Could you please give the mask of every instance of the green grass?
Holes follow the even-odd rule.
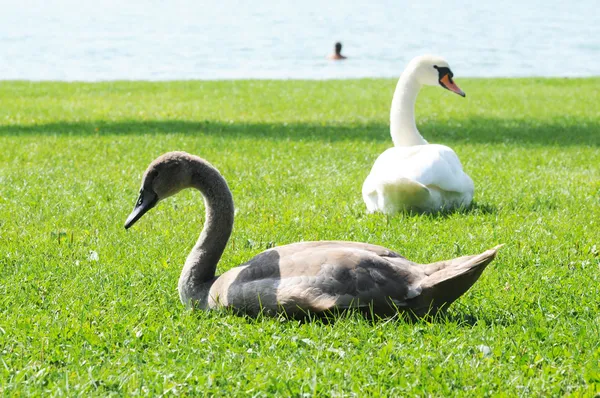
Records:
[[[4,395],[81,395],[134,394],[155,396],[163,393],[235,395],[371,396],[464,395],[554,396],[568,394],[592,396],[600,387],[600,78],[588,79],[463,79],[458,82],[467,93],[466,100],[437,88],[424,88],[417,103],[418,125],[428,141],[453,146],[476,185],[475,206],[469,211],[444,215],[366,215],[360,188],[377,155],[390,146],[388,115],[395,80],[297,81],[50,83],[0,82],[0,392]],[[220,169],[232,189],[237,210],[233,235],[219,267],[221,272],[239,264],[273,244],[284,244],[302,240],[338,239],[364,241],[387,246],[416,261],[427,262],[485,250],[501,242],[507,245],[470,291],[452,306],[445,318],[414,323],[396,319],[373,322],[351,313],[328,325],[320,321],[301,323],[264,318],[253,320],[227,314],[188,312],[179,301],[176,286],[180,269],[204,218],[200,194],[189,190],[161,204],[127,232],[122,225],[133,206],[143,171],[154,157],[169,150],[184,150],[204,157]],[[486,356],[480,346],[491,348]]]

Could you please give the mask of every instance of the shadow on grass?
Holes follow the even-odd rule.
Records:
[[[354,321],[360,320],[366,322],[372,326],[376,327],[391,323],[400,323],[418,326],[419,325],[440,324],[438,325],[453,324],[459,327],[471,328],[482,322],[486,324],[493,324],[507,326],[514,323],[514,319],[509,319],[503,316],[499,317],[498,316],[492,317],[484,313],[472,313],[454,309],[446,311],[441,311],[434,315],[416,316],[412,315],[408,312],[402,311],[390,316],[382,317],[356,309],[349,309],[342,311],[336,311],[324,314],[313,314],[300,318],[288,318],[280,316],[280,321],[285,321],[303,323],[312,323],[316,322],[325,325],[332,325],[337,322],[345,320]],[[245,317],[248,322],[254,322],[269,318],[265,315],[257,318]],[[456,303],[453,306],[463,307]]]
[[[374,122],[362,124],[354,123],[342,124],[298,123],[261,123],[206,121],[165,120],[126,120],[122,121],[100,121],[78,122],[68,121],[30,125],[0,125],[0,136],[39,135],[83,136],[169,134],[180,134],[197,136],[210,135],[235,138],[252,138],[278,140],[299,140],[340,141],[353,140],[387,142],[391,145],[388,124]],[[579,145],[600,146],[600,121],[559,119],[554,122],[529,121],[518,119],[494,119],[478,117],[447,122],[429,121],[418,124],[423,136],[430,142],[449,144],[456,143],[558,145],[564,146]]]
[[[481,204],[475,201],[473,201],[469,207],[464,208],[460,208],[456,210],[446,211],[445,210],[434,214],[437,217],[443,218],[447,218],[455,214],[472,214],[479,215],[496,214],[497,210],[496,206],[485,203]]]
[[[388,316],[379,316],[363,308],[335,309],[320,313],[306,312],[298,313],[293,316],[282,313],[275,314],[261,313],[254,315],[249,315],[235,310],[229,307],[210,311],[195,310],[195,315],[198,319],[228,317],[239,320],[246,323],[257,324],[264,322],[281,322],[303,324],[313,323],[332,326],[339,322],[365,322],[374,327],[382,326],[391,323],[397,323],[414,325],[447,324],[453,324],[459,327],[471,328],[481,322],[488,324],[497,324],[505,326],[512,324],[515,320],[510,320],[505,317],[495,317],[491,318],[486,314],[465,312],[464,307],[459,304],[455,303],[451,306],[464,309],[441,310],[433,315],[416,316],[409,311],[400,311]]]
[[[445,209],[438,211],[426,212],[406,211],[398,213],[408,217],[428,217],[433,219],[442,218],[449,218],[455,215],[464,215],[471,214],[478,215],[497,214],[497,209],[495,206],[487,204],[480,204],[475,201],[473,201],[470,206],[456,209]],[[393,217],[396,215],[391,215],[388,217]]]

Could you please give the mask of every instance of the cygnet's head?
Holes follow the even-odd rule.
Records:
[[[453,73],[450,68],[448,62],[443,58],[439,56],[429,55],[423,55],[412,59],[406,69],[408,71],[415,77],[420,84],[434,86],[438,85],[464,97],[467,95],[453,82]]]
[[[125,225],[126,229],[130,227],[161,200],[173,195],[185,188],[189,187],[191,183],[192,173],[192,163],[201,159],[184,152],[169,152],[155,159],[149,166],[143,176],[142,183],[138,198],[133,210],[127,219]]]

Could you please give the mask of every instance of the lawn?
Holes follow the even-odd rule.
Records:
[[[387,118],[396,80],[165,82],[52,83],[0,82],[0,395],[158,395],[165,393],[189,395],[398,396],[428,395],[593,396],[600,384],[600,78],[586,79],[457,79],[468,95],[465,99],[439,88],[425,87],[417,102],[417,123],[426,140],[452,146],[475,183],[475,205],[467,211],[441,215],[400,214],[392,217],[366,214],[360,188],[378,154],[391,145]],[[219,273],[239,264],[268,247],[304,240],[336,239],[362,241],[388,246],[415,261],[426,262],[479,252],[505,242],[505,247],[472,288],[439,319],[411,323],[397,318],[373,321],[348,313],[333,322],[298,322],[266,318],[248,319],[225,313],[189,312],[181,305],[176,289],[180,268],[199,231],[205,215],[199,192],[186,191],[160,204],[127,232],[122,225],[135,203],[142,173],[152,159],[169,150],[184,150],[206,158],[223,173],[233,192],[236,208],[235,229],[219,266]]]

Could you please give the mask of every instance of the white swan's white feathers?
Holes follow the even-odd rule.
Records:
[[[463,171],[461,163],[454,151],[450,148],[442,145],[430,144],[405,147],[391,147],[379,156],[372,168],[371,172],[363,184],[362,194],[369,212],[380,211],[389,214],[404,210],[428,211],[434,209],[453,208],[470,205],[475,188],[472,179]]]

